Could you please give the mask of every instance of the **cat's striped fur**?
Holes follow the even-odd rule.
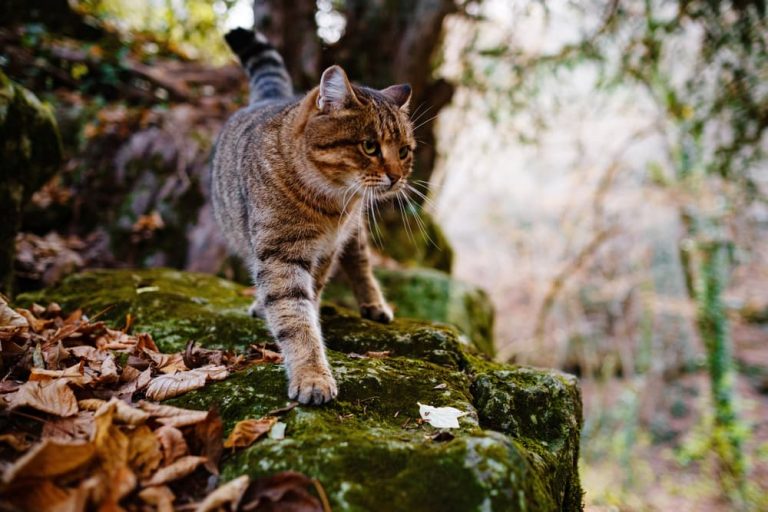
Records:
[[[288,396],[303,403],[324,403],[337,395],[337,387],[325,355],[318,316],[319,301],[324,284],[337,261],[348,276],[363,316],[381,322],[390,322],[393,316],[370,269],[363,204],[398,193],[411,171],[414,140],[406,110],[411,90],[406,84],[380,90],[351,85],[342,69],[335,65],[324,72],[319,86],[303,96],[292,96],[292,85],[279,54],[262,36],[240,28],[226,35],[227,42],[243,63],[250,80],[250,105],[234,114],[220,133],[213,160],[212,197],[217,221],[233,249],[248,263],[258,292],[250,313],[264,316],[283,353],[289,382]]]

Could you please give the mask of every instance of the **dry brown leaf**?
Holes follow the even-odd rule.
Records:
[[[64,489],[47,480],[33,481],[27,480],[20,486],[15,486],[6,490],[4,498],[15,505],[20,510],[55,512],[68,512],[85,510],[87,495],[77,489]]]
[[[3,475],[3,482],[8,484],[19,478],[48,478],[68,473],[80,467],[92,459],[95,453],[95,448],[93,444],[88,442],[82,443],[70,443],[52,439],[44,439],[14,463],[6,469]]]
[[[38,381],[31,381],[24,383],[14,395],[10,402],[10,407],[15,408],[23,406],[28,406],[44,412],[63,417],[74,416],[78,411],[77,399],[64,378],[60,380]]]
[[[99,409],[103,405],[107,403],[105,400],[97,399],[94,398],[90,399],[78,400],[78,407],[83,411],[95,411]]]
[[[11,432],[9,433],[5,433],[0,435],[0,442],[4,443],[8,445],[15,450],[19,452],[23,452],[29,449],[32,445],[25,434],[16,432]]]
[[[86,386],[92,382],[92,380],[90,376],[84,373],[83,366],[79,363],[62,370],[49,370],[38,368],[32,368],[29,377],[29,381],[47,381],[53,379],[66,379],[70,382],[82,387]]]
[[[196,512],[212,512],[217,511],[226,505],[229,505],[228,510],[237,510],[238,505],[245,491],[250,483],[250,479],[247,475],[243,475],[222,485],[206,497],[196,508]]]
[[[173,373],[190,370],[185,364],[182,353],[166,354],[149,349],[145,349],[143,352],[150,360],[153,366],[163,373]]]
[[[110,401],[102,404],[94,415],[98,417],[104,415],[111,409],[114,414],[113,419],[119,422],[131,425],[139,425],[144,423],[151,416],[145,411],[131,406],[119,399],[113,397]]]
[[[139,492],[139,497],[148,505],[155,507],[157,512],[173,512],[173,501],[175,500],[175,496],[168,486],[154,486],[152,487],[148,487]]]
[[[175,427],[171,426],[163,426],[153,432],[159,443],[165,466],[170,464],[181,457],[189,453],[189,449],[185,439],[181,431]]]
[[[246,491],[241,501],[241,510],[248,511],[261,509],[266,510],[286,510],[306,512],[323,512],[323,507],[320,501],[306,489],[319,484],[302,474],[291,471],[285,471],[266,478],[262,478],[253,482]]]
[[[51,320],[40,319],[34,316],[32,312],[28,310],[20,308],[18,308],[14,311],[24,318],[29,326],[34,332],[39,333],[43,332],[48,325],[52,323]],[[0,325],[2,325],[2,319],[0,319]],[[2,316],[1,312],[0,316]]]
[[[117,396],[129,398],[135,393],[144,389],[148,385],[152,378],[151,374],[152,372],[150,368],[148,368],[144,371],[139,373],[137,378],[124,384],[115,392]],[[135,371],[139,371],[130,366],[125,366],[124,372],[129,368]]]
[[[128,365],[124,365],[120,374],[120,382],[129,383],[137,379],[141,375],[141,371],[132,366]]]
[[[389,357],[391,353],[391,351],[367,351],[365,354],[366,357],[374,359],[380,359]]]
[[[277,417],[268,416],[260,419],[248,419],[238,422],[224,443],[225,448],[247,447],[269,431],[277,420]]]
[[[193,456],[189,455],[181,458],[170,465],[160,469],[148,480],[144,482],[144,486],[151,486],[164,484],[184,477],[192,473],[202,464],[206,461],[206,457]]]
[[[217,381],[226,379],[228,377],[229,373],[228,369],[224,366],[220,365],[206,365],[192,370],[192,372],[201,373],[205,375],[207,380],[212,381]]]
[[[0,330],[7,329],[14,329],[26,327],[29,327],[29,323],[26,318],[14,310],[0,297]]]
[[[103,361],[99,370],[100,373],[99,382],[106,383],[110,383],[117,382],[119,379],[118,371],[114,355],[110,353]]]
[[[50,420],[44,423],[41,438],[50,438],[64,441],[87,440],[91,439],[95,431],[95,427],[93,417],[93,413],[89,411],[81,411],[75,416]]]
[[[137,405],[143,410],[149,413],[151,417],[162,418],[178,416],[198,415],[200,419],[197,421],[203,421],[209,412],[190,409],[186,409],[173,406],[159,404],[142,400]]]
[[[95,419],[95,432],[93,440],[102,469],[109,475],[119,468],[128,465],[128,455],[129,441],[126,435],[114,423],[117,407],[116,402],[109,402],[106,406]]]
[[[145,393],[147,397],[152,400],[160,401],[180,395],[190,391],[204,387],[207,379],[206,374],[193,371],[187,371],[174,374],[158,376],[151,381],[147,387]]]
[[[214,408],[209,411],[205,420],[195,425],[191,442],[193,451],[198,454],[207,457],[206,468],[211,474],[218,475],[219,473],[218,469],[219,461],[223,452],[222,435],[223,437],[223,423],[217,409]]]
[[[163,459],[163,455],[160,442],[153,431],[145,425],[143,425],[131,431],[128,435],[129,440],[128,457],[130,466],[140,478],[148,478],[158,467]]]

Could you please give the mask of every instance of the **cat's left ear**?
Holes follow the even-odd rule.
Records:
[[[360,104],[345,73],[340,66],[335,65],[326,69],[322,74],[317,101],[317,107],[324,112],[340,109],[350,104]]]
[[[388,87],[385,89],[381,90],[381,93],[399,106],[402,111],[408,112],[410,99],[411,99],[411,88],[409,84],[400,84]]]

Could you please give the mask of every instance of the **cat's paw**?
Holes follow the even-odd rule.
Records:
[[[290,399],[295,400],[303,404],[312,404],[319,405],[330,401],[336,397],[338,393],[337,384],[328,367],[305,366],[296,368],[291,372],[292,374],[289,380],[289,386],[288,395]]]
[[[264,311],[259,301],[254,300],[248,309],[248,313],[251,317],[265,319]]]
[[[367,319],[386,324],[391,323],[394,317],[392,309],[386,304],[365,304],[360,306],[360,313],[362,317]]]

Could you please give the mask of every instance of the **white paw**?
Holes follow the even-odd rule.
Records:
[[[288,395],[290,399],[297,400],[303,404],[312,404],[319,405],[330,401],[336,397],[338,393],[337,384],[328,367],[319,367],[312,365],[308,365],[303,367],[294,367],[289,380],[289,388]]]
[[[392,309],[387,304],[383,303],[384,304],[365,304],[360,306],[360,313],[363,318],[369,319],[377,322],[386,324],[392,322],[394,315]]]

